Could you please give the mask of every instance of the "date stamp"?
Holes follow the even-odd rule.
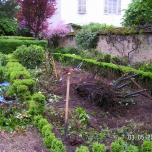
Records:
[[[131,141],[136,140],[142,141],[145,140],[151,140],[152,142],[152,134],[135,134],[137,135],[131,134],[127,134],[127,139]]]

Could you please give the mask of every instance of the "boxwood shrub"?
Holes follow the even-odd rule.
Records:
[[[81,68],[85,69],[86,70],[90,71],[99,75],[106,76],[104,77],[111,76],[119,77],[123,74],[128,73],[137,74],[137,80],[142,84],[152,91],[152,84],[151,86],[152,80],[152,72],[145,72],[141,70],[138,70],[128,66],[117,65],[112,63],[100,62],[93,59],[86,59],[81,57],[81,56],[69,54],[54,53],[54,58],[59,61],[63,63],[69,64],[75,66],[79,65],[82,61],[83,64]]]
[[[35,68],[35,67],[40,65],[43,62],[44,58],[44,52],[45,52],[43,48],[40,46],[35,45],[31,45],[28,47],[24,45],[23,45],[19,47],[18,47],[14,53],[13,53],[14,55],[19,61],[22,65],[28,68]]]
[[[76,151],[74,152],[89,152],[89,151],[88,147],[84,146],[80,146],[82,147],[76,148]]]
[[[93,142],[92,152],[106,152],[106,148],[104,144],[94,143]]]
[[[144,141],[142,147],[142,152],[152,152],[152,141]]]
[[[27,39],[29,40],[25,39],[20,40],[22,39],[0,39],[0,52],[7,54],[14,52],[17,48],[18,47],[22,45],[30,46],[31,45],[36,45],[44,47],[46,47],[47,43],[45,40],[33,40]]]

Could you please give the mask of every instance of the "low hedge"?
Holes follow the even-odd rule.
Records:
[[[35,40],[35,38],[34,37],[30,37],[16,36],[0,36],[0,39],[12,39],[25,40]]]
[[[34,92],[36,83],[31,77],[30,74],[25,67],[23,67],[20,63],[16,62],[8,61],[8,62],[5,67],[5,76],[8,81],[12,83],[11,84],[8,89],[7,94],[10,96],[17,96],[18,100],[22,102],[29,100],[31,98],[31,94]]]
[[[36,115],[35,117],[34,115],[34,124],[35,124],[42,135],[44,143],[45,144],[47,148],[49,148],[51,152],[66,152],[66,150],[64,145],[60,139],[56,138],[54,132],[53,134],[52,128],[53,128],[51,124],[49,124],[49,122],[44,118],[42,118],[44,117],[40,115]]]
[[[30,45],[38,45],[44,47],[46,47],[47,43],[47,41],[43,40],[35,40],[27,39],[29,40],[25,39],[0,39],[0,52],[7,54],[11,53],[16,50],[17,47],[23,45],[29,46]]]
[[[42,115],[45,109],[45,96],[39,92],[37,94],[34,90],[35,86],[35,82],[32,78],[27,69],[18,62],[14,60],[10,57],[8,62],[6,66],[5,67],[5,75],[7,76],[7,80],[11,82],[11,84],[7,92],[9,95],[13,96],[15,95],[21,101],[26,101],[28,104],[28,112],[31,116],[31,117],[34,122],[34,123],[42,135],[44,143],[50,150],[52,152],[66,152],[65,146],[64,145],[60,139],[56,138],[54,133],[53,132],[53,127]],[[1,75],[3,75],[3,69],[2,71],[0,66],[0,81],[1,79]]]
[[[55,59],[63,63],[70,64],[74,65],[75,66],[79,65],[82,61],[83,63],[82,68],[86,69],[87,70],[106,77],[108,76],[115,75],[115,77],[119,77],[123,74],[127,73],[138,74],[137,79],[149,89],[152,91],[152,85],[151,87],[152,79],[152,73],[150,72],[143,72],[145,71],[135,69],[131,67],[118,65],[112,63],[100,62],[97,61],[93,59],[86,59],[81,57],[77,55],[67,54],[55,53],[53,54]]]

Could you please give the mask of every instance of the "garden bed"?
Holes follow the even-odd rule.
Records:
[[[46,75],[42,75],[39,81],[41,90],[48,97],[48,101],[47,110],[45,114],[48,120],[55,126],[54,131],[57,137],[62,138],[67,148],[67,152],[72,152],[76,147],[81,145],[81,144],[89,146],[94,142],[98,141],[106,144],[109,149],[111,142],[119,138],[119,137],[123,138],[128,142],[134,144],[140,145],[142,142],[142,140],[138,140],[138,135],[147,134],[151,134],[152,128],[151,130],[152,120],[152,112],[151,110],[152,104],[151,100],[145,97],[140,96],[134,99],[134,104],[127,106],[119,106],[107,108],[103,107],[100,107],[77,95],[76,90],[75,90],[77,86],[83,83],[90,83],[95,84],[100,81],[100,83],[107,84],[111,84],[112,80],[97,76],[95,78],[92,73],[83,71],[84,70],[78,71],[73,71],[71,78],[70,101],[70,128],[73,127],[72,121],[74,120],[72,113],[77,107],[81,107],[85,109],[87,114],[89,115],[89,122],[88,127],[83,130],[80,126],[70,129],[68,139],[65,140],[64,135],[64,109],[65,105],[66,85],[66,79],[67,75],[66,72],[73,67],[64,67],[57,63],[57,67],[59,75],[62,76],[62,81],[56,83],[52,83],[52,78],[47,77]],[[49,102],[50,94],[54,94],[57,95],[56,100]],[[135,140],[129,140],[129,135],[133,133],[136,138]],[[57,99],[58,96],[62,98]]]
[[[3,151],[8,152],[48,152],[48,151],[44,146],[41,138],[39,134],[35,128],[29,128],[25,131],[15,132],[14,133],[0,132],[0,137],[1,141],[0,146],[0,151],[3,152]]]

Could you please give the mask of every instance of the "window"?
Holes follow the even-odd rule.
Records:
[[[86,0],[78,0],[78,13],[81,14],[85,14],[86,12]]]
[[[113,14],[120,15],[121,13],[121,0],[105,0],[105,6],[104,13],[107,14]]]

